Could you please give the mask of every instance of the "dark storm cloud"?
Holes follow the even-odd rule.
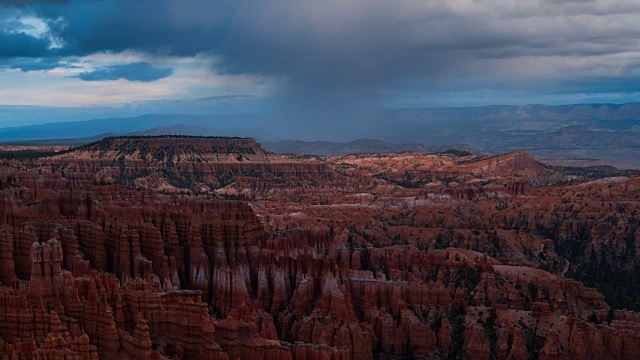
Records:
[[[45,20],[48,26],[48,38],[57,40],[61,48],[47,49],[49,39],[25,38],[33,44],[9,51],[13,56],[83,56],[101,52],[137,51],[152,56],[186,57],[204,53],[215,57],[213,70],[222,74],[250,74],[271,76],[282,80],[276,104],[292,120],[317,118],[335,124],[353,109],[375,106],[381,97],[400,96],[409,82],[420,79],[426,88],[455,87],[459,79],[477,79],[477,89],[489,86],[487,79],[508,87],[521,78],[579,80],[600,76],[616,78],[622,83],[630,61],[637,56],[637,40],[640,36],[640,2],[631,0],[610,1],[552,0],[529,1],[509,0],[413,0],[399,1],[377,0],[351,0],[300,1],[296,0],[234,1],[183,0],[23,1],[12,0],[14,4],[25,3],[21,11]],[[80,78],[98,80],[114,78],[114,69],[107,68],[85,73]],[[536,87],[535,82],[525,81],[514,85],[529,84]],[[585,87],[595,82],[584,81]],[[24,55],[29,48],[32,55]],[[453,90],[469,90],[462,87]]]
[[[448,76],[465,76],[497,70],[493,68],[480,68],[472,60],[498,58],[516,59],[523,56],[552,56],[585,55],[626,51],[635,43],[640,29],[634,22],[640,7],[632,2],[621,2],[615,6],[596,1],[544,1],[540,2],[488,1],[342,1],[303,2],[290,0],[250,1],[212,1],[144,0],[134,1],[107,0],[103,1],[74,1],[64,4],[42,4],[29,7],[39,16],[48,20],[51,35],[62,42],[61,54],[79,56],[104,51],[116,52],[128,50],[190,57],[198,53],[210,52],[219,56],[215,71],[231,74],[246,73],[286,76],[293,88],[333,88],[346,92],[376,91],[396,81],[414,77],[437,78]],[[625,14],[615,21],[604,17],[621,13]]]
[[[227,10],[232,2],[221,2],[216,6],[207,1],[176,1],[160,0],[156,1],[144,0],[135,1],[113,0],[103,1],[75,1],[62,6],[43,5],[31,7],[39,16],[49,20],[51,34],[65,43],[61,52],[70,55],[80,56],[102,51],[117,52],[127,50],[147,51],[180,56],[191,56],[201,52],[218,48],[223,40],[228,24]]]
[[[49,56],[49,51],[50,41],[47,39],[39,38],[20,32],[4,32],[0,31],[0,57],[10,58],[19,57],[32,57]]]
[[[139,63],[134,63],[119,65],[115,65],[98,68],[91,71],[83,72],[78,75],[79,78],[86,81],[100,81],[125,79],[130,81],[147,82],[151,82],[170,76],[175,70],[171,68],[157,68],[146,62],[137,62]]]

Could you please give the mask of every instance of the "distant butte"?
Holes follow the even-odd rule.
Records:
[[[74,172],[82,174],[87,178],[100,183],[119,183],[132,187],[153,188],[165,191],[188,191],[205,192],[225,186],[244,176],[263,178],[281,177],[288,179],[295,177],[307,178],[331,176],[331,171],[324,162],[294,159],[266,151],[253,138],[227,137],[169,136],[145,136],[111,137],[72,149],[46,160],[54,169],[62,171],[72,168]]]

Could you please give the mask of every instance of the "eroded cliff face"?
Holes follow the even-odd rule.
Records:
[[[373,359],[375,353],[403,357],[458,353],[470,358],[489,358],[493,350],[503,358],[518,358],[529,353],[525,330],[535,329],[544,341],[540,353],[552,358],[556,347],[571,348],[577,358],[584,352],[628,358],[637,339],[635,318],[614,321],[609,325],[589,325],[584,319],[593,312],[603,320],[609,310],[601,294],[575,281],[523,266],[502,265],[498,260],[484,254],[454,248],[421,250],[411,245],[372,247],[350,246],[346,238],[348,228],[332,236],[325,226],[269,232],[247,203],[238,202],[179,198],[140,193],[113,186],[91,189],[59,191],[51,204],[14,205],[0,231],[2,279],[0,310],[1,354],[20,357],[111,358],[125,355],[142,358],[293,358]],[[493,346],[483,324],[491,310],[496,313]],[[91,212],[86,205],[68,213],[75,199],[92,198]],[[540,290],[532,299],[532,285]],[[521,320],[526,328],[512,327]],[[11,203],[22,203],[23,199],[11,198]]]
[[[257,181],[268,180],[273,183],[290,184],[296,181],[307,181],[330,178],[333,172],[325,163],[317,160],[293,159],[265,151],[253,138],[202,137],[159,136],[161,137],[112,137],[79,147],[48,159],[41,164],[54,171],[78,177],[78,182],[107,184],[116,183],[139,189],[151,189],[155,191],[167,193],[211,193],[215,190],[237,182],[244,184],[253,184]],[[39,178],[32,181],[43,183]]]
[[[149,359],[176,356],[180,358],[264,358],[291,357],[291,349],[278,341],[271,315],[252,305],[249,293],[255,298],[257,271],[251,264],[259,262],[260,246],[267,238],[257,218],[246,204],[237,202],[184,200],[137,193],[116,186],[95,193],[85,190],[78,194],[59,191],[55,201],[50,201],[54,193],[33,202],[12,198],[23,204],[6,209],[10,215],[2,226],[2,299],[0,303],[0,336],[3,341],[0,354],[28,358],[42,356],[46,358],[116,358],[120,356]],[[92,212],[86,206],[64,216],[65,208],[73,207],[74,198],[81,198],[89,193],[92,197]]]
[[[214,199],[210,196],[164,195],[154,191],[136,191],[117,185],[94,185],[76,175],[3,168],[14,180],[2,184],[0,200],[0,357],[23,359],[333,359],[416,358],[521,359],[533,357],[548,359],[639,358],[640,315],[630,311],[612,311],[603,294],[566,275],[575,269],[556,252],[588,236],[597,250],[606,244],[614,255],[630,252],[633,217],[608,204],[623,204],[630,215],[639,207],[640,178],[573,186],[529,187],[525,177],[510,174],[530,161],[520,153],[508,158],[488,159],[487,170],[497,185],[475,182],[484,170],[458,181],[477,192],[469,195],[456,186],[403,188],[362,172],[338,170],[340,174],[313,184],[302,181],[299,187],[286,188],[269,179],[259,180],[259,199],[249,202]],[[497,170],[505,161],[503,177],[496,180]],[[607,219],[614,213],[618,216],[616,225]],[[584,251],[584,258],[592,256],[588,246]]]

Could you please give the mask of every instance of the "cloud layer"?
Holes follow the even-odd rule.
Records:
[[[146,62],[138,62],[121,65],[115,65],[98,68],[91,71],[83,72],[78,75],[79,78],[86,81],[100,81],[126,79],[130,81],[149,82],[155,81],[170,76],[175,70],[171,68],[157,68]]]
[[[84,62],[82,72],[73,75],[82,80],[101,81],[121,79],[140,82],[152,82],[179,74],[181,70],[161,63],[167,59],[187,59],[203,55],[211,60],[210,72],[222,77],[252,77],[255,81],[255,96],[265,81],[271,84],[274,107],[294,117],[303,113],[317,113],[328,119],[331,112],[347,112],[355,108],[410,104],[437,105],[432,99],[447,98],[459,94],[458,102],[472,101],[500,102],[506,93],[518,95],[520,101],[561,94],[618,94],[621,100],[634,97],[637,91],[635,80],[640,74],[640,2],[633,0],[608,1],[604,0],[530,1],[508,0],[349,0],[304,1],[290,0],[247,1],[115,0],[24,1],[11,0],[0,9],[0,61],[5,68],[26,71],[68,68],[69,61],[78,61],[99,54],[120,54],[129,52],[145,55],[146,61],[97,64]],[[193,97],[224,96],[200,84],[177,92],[193,91]]]

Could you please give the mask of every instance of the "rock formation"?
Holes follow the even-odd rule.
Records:
[[[638,313],[611,309],[610,300],[625,301],[603,293],[607,288],[589,286],[571,277],[598,274],[611,281],[624,272],[632,283],[637,248],[640,177],[539,187],[530,185],[556,171],[542,167],[522,152],[495,157],[443,154],[356,155],[312,160],[288,158],[265,152],[251,139],[117,138],[31,163],[32,168],[6,167],[15,180],[0,191],[0,357],[23,359],[334,359],[415,358],[524,359],[539,353],[541,359],[639,358],[640,320]],[[178,195],[162,188],[132,189],[122,185],[165,184],[192,190]],[[603,279],[595,276],[584,279],[599,287]],[[210,186],[211,191],[197,191],[193,184]],[[613,259],[624,257],[629,261],[612,266]]]

